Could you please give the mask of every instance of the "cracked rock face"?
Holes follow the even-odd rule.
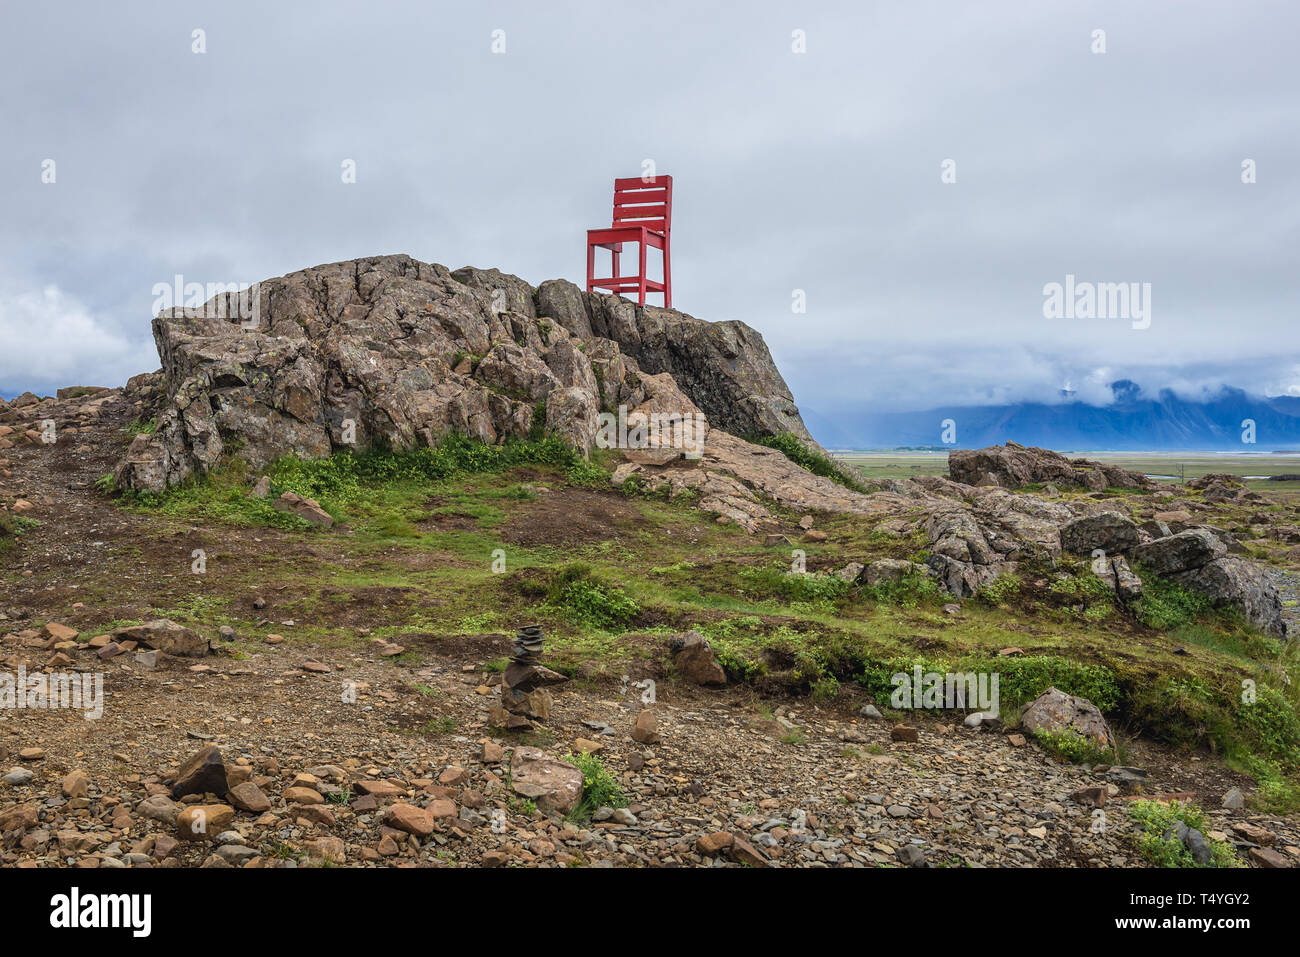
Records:
[[[138,436],[114,472],[119,487],[157,492],[213,467],[232,450],[258,469],[287,453],[316,459],[342,448],[433,446],[453,431],[491,443],[549,430],[585,453],[596,443],[599,413],[647,408],[705,414],[707,424],[745,435],[792,433],[815,447],[759,333],[740,322],[708,323],[670,309],[642,308],[618,297],[584,293],[571,283],[553,279],[538,289],[498,270],[449,269],[398,255],[319,266],[259,283],[251,295],[222,294],[201,308],[165,310],[153,321],[165,392],[155,434]]]

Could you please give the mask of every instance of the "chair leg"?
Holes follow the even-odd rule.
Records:
[[[647,245],[643,236],[639,246],[639,305],[644,308],[646,291],[646,273]]]
[[[593,291],[594,268],[595,254],[595,246],[589,243],[587,249],[587,276],[586,291],[589,292]]]
[[[672,307],[671,292],[670,241],[666,233],[664,239],[664,246],[662,251],[663,261],[664,293],[664,303],[666,309]]]
[[[617,244],[611,247],[612,265],[612,277],[617,279],[620,275],[620,266],[621,244]]]

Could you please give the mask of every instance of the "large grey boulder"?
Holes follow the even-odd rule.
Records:
[[[157,619],[137,625],[119,628],[112,632],[114,641],[133,640],[145,646],[173,656],[201,657],[211,652],[209,641],[196,631],[167,619]]]
[[[933,514],[927,519],[926,530],[931,542],[930,550],[932,554],[946,557],[958,562],[988,565],[995,563],[1000,555],[990,546],[985,533],[971,513],[956,509]]]
[[[1236,607],[1254,625],[1274,637],[1283,638],[1287,637],[1287,628],[1282,612],[1282,600],[1276,587],[1260,568],[1248,561],[1232,556],[1216,558],[1197,567],[1174,575],[1172,579],[1188,588],[1212,599],[1215,603]]]
[[[1141,597],[1143,593],[1143,586],[1141,580],[1132,570],[1123,555],[1095,558],[1092,565],[1093,572],[1110,586],[1123,601],[1131,601]]]
[[[1112,747],[1114,743],[1113,733],[1100,710],[1089,699],[1069,695],[1052,686],[1031,703],[1022,714],[1021,724],[1027,731],[1054,734],[1071,731],[1084,737],[1103,750]]]
[[[1015,566],[1011,563],[979,564],[972,562],[964,562],[942,554],[931,554],[926,561],[930,573],[944,590],[957,597],[971,597],[1005,573],[1014,571]]]
[[[1109,554],[1126,552],[1140,542],[1139,529],[1129,518],[1117,512],[1110,511],[1083,517],[1073,520],[1062,528],[1060,534],[1062,549],[1077,554],[1090,554],[1097,548]]]
[[[862,575],[868,585],[873,587],[888,584],[898,583],[910,577],[923,577],[928,574],[927,566],[907,560],[895,559],[880,559],[867,564]]]
[[[1149,567],[1159,575],[1171,575],[1197,568],[1227,554],[1227,548],[1213,533],[1205,528],[1191,529],[1145,543],[1133,549],[1132,554],[1134,560]]]

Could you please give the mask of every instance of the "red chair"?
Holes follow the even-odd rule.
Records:
[[[616,179],[614,188],[613,221],[611,227],[588,230],[587,240],[587,292],[602,288],[615,294],[637,292],[639,305],[644,306],[647,291],[663,293],[665,309],[671,307],[670,237],[672,202],[672,176],[663,175],[657,177]],[[620,258],[624,243],[639,243],[639,267],[636,275],[620,276]],[[647,277],[646,256],[647,245],[662,250],[663,278],[662,284]],[[595,252],[597,248],[610,249],[612,256],[612,277],[595,279]]]

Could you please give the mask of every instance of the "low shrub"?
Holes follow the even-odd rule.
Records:
[[[1201,811],[1189,803],[1144,800],[1133,801],[1128,808],[1129,817],[1142,828],[1137,840],[1139,851],[1153,866],[1169,868],[1233,868],[1245,866],[1229,844],[1209,837],[1206,819]],[[1205,864],[1198,863],[1190,851],[1174,832],[1180,821],[1184,826],[1201,831],[1211,852],[1211,859]]]

